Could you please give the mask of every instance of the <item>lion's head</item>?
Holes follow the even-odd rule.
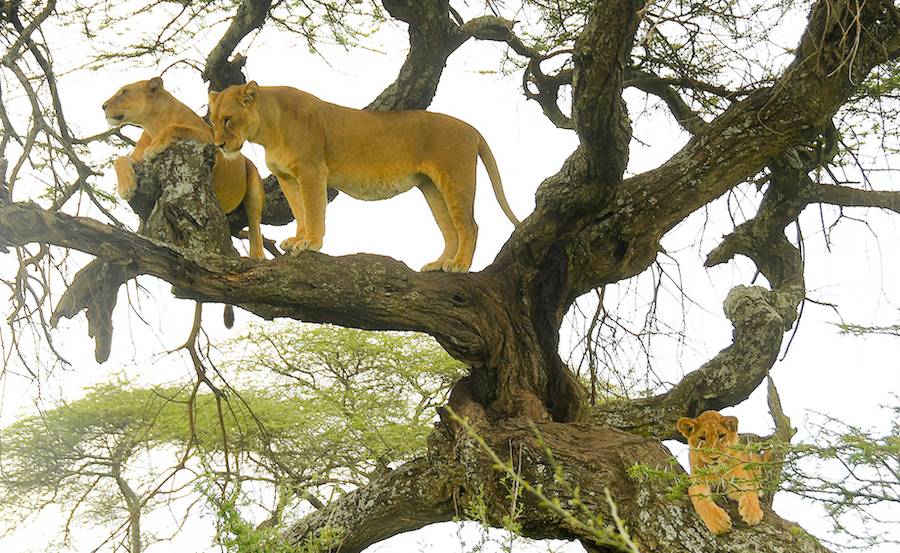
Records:
[[[210,119],[214,132],[214,142],[226,156],[236,155],[240,150],[244,142],[255,136],[258,128],[259,116],[255,105],[258,98],[258,85],[254,80],[245,85],[230,86],[220,93],[210,92]]]
[[[739,420],[733,416],[724,416],[717,412],[711,410],[703,413],[698,418],[681,418],[676,425],[678,429],[688,441],[689,446],[704,464],[713,464],[717,463],[721,455],[730,451],[731,447],[738,442],[737,428]]]
[[[163,81],[159,76],[149,80],[140,81],[124,86],[111,98],[104,103],[102,107],[105,113],[107,121],[111,126],[116,127],[128,124],[132,124],[140,126],[145,123],[153,104],[157,101],[163,88]]]

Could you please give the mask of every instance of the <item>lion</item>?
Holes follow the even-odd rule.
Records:
[[[133,164],[144,160],[151,161],[178,139],[194,138],[202,142],[213,142],[213,131],[204,120],[163,88],[163,82],[160,76],[124,86],[102,106],[108,123],[115,128],[130,124],[143,128],[143,133],[131,155],[118,158],[115,164],[118,182],[117,191],[120,197],[127,200],[134,196],[137,184]],[[260,225],[265,198],[262,182],[255,166],[241,155],[227,159],[218,151],[213,173],[213,179],[216,196],[224,212],[229,213],[243,203],[249,221],[250,257],[256,259],[265,259]]]
[[[738,442],[737,426],[739,420],[733,416],[724,416],[715,411],[709,410],[694,418],[681,418],[677,423],[677,429],[687,438],[690,449],[689,458],[693,484],[689,488],[689,494],[695,510],[711,532],[717,536],[728,532],[733,528],[728,514],[712,501],[712,487],[724,488],[728,498],[738,502],[738,510],[743,520],[749,525],[759,524],[763,517],[758,495],[757,468],[751,465],[762,460],[751,453],[733,448]]]
[[[481,158],[488,172],[498,203],[514,226],[519,224],[506,201],[495,160],[485,140],[475,128],[450,116],[424,111],[366,111],[338,106],[291,87],[261,87],[254,81],[244,85],[231,86],[220,93],[210,93],[210,110],[215,142],[227,156],[236,155],[246,140],[264,146],[267,167],[277,176],[297,223],[297,234],[281,243],[282,249],[293,254],[306,250],[318,251],[323,244],[327,186],[364,200],[386,199],[415,187],[422,191],[443,235],[445,247],[439,259],[424,266],[423,271],[467,272],[473,260],[477,231],[474,215],[474,198],[477,158]]]

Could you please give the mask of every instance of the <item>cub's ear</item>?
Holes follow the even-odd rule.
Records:
[[[733,416],[724,417],[722,421],[723,425],[731,431],[736,433],[738,426],[738,419]]]
[[[258,85],[256,81],[252,81],[245,86],[241,92],[241,104],[246,107],[252,106],[256,101],[258,97]]]
[[[209,93],[209,106],[211,107],[220,93],[221,92],[211,91]]]
[[[687,438],[693,433],[697,425],[697,419],[694,419],[685,417],[678,420],[676,427],[683,434],[683,436]]]
[[[147,82],[147,88],[150,93],[155,93],[159,90],[163,90],[163,82],[161,77],[154,77]]]

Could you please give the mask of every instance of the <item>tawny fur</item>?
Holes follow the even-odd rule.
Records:
[[[732,522],[728,514],[712,501],[713,489],[724,488],[728,498],[738,502],[738,510],[743,520],[750,525],[756,525],[763,519],[763,512],[759,505],[757,468],[752,464],[759,461],[753,454],[733,448],[738,442],[738,418],[731,416],[726,417],[712,410],[703,413],[697,418],[681,418],[677,424],[678,430],[687,438],[690,449],[689,457],[693,484],[689,488],[689,494],[695,510],[711,532],[717,535],[729,532],[732,528]]]
[[[118,158],[115,164],[118,182],[117,189],[119,196],[127,200],[134,195],[137,183],[133,164],[144,160],[151,161],[178,139],[192,138],[209,143],[213,142],[212,129],[204,120],[164,89],[162,79],[156,77],[124,86],[111,98],[102,105],[108,122],[115,127],[131,124],[141,128],[143,133],[130,156]],[[264,194],[262,182],[254,165],[241,155],[228,160],[219,151],[213,171],[213,178],[216,196],[225,213],[229,213],[243,203],[249,221],[250,257],[257,259],[264,259],[260,224],[264,202]]]
[[[253,82],[210,94],[210,107],[215,143],[228,155],[238,152],[246,140],[265,147],[266,164],[278,179],[297,222],[297,235],[282,242],[281,248],[291,253],[321,249],[325,228],[326,190],[329,186],[363,200],[386,199],[416,186],[422,191],[443,234],[445,248],[440,257],[422,269],[464,273],[471,267],[477,233],[473,210],[477,158],[481,157],[490,177],[498,202],[514,225],[518,224],[505,198],[494,158],[482,136],[470,125],[449,116],[423,111],[363,111],[330,104],[302,91],[288,87],[261,87]]]

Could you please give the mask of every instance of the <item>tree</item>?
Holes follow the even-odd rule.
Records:
[[[2,153],[21,156],[6,166],[0,211],[0,243],[10,246],[23,267],[13,282],[15,331],[27,320],[39,325],[59,284],[46,273],[58,249],[83,251],[97,258],[71,283],[50,321],[86,310],[101,360],[112,331],[109,320],[119,285],[137,275],[152,275],[173,285],[176,296],[236,305],[264,318],[282,317],[375,330],[413,330],[431,334],[451,355],[470,366],[451,394],[449,404],[494,450],[523,460],[521,476],[567,505],[576,501],[562,481],[578,485],[580,502],[607,521],[614,518],[604,490],[608,490],[634,541],[656,550],[823,550],[772,512],[754,529],[739,526],[724,540],[713,538],[700,524],[686,500],[667,499],[663,482],[635,478],[629,469],[636,464],[679,470],[658,440],[674,437],[677,418],[737,404],[758,387],[773,364],[806,296],[801,246],[784,232],[811,205],[898,209],[896,192],[854,186],[834,173],[842,163],[850,172],[873,138],[886,156],[895,138],[884,124],[895,111],[896,56],[900,41],[900,13],[894,3],[820,0],[811,5],[796,47],[782,60],[765,58],[771,22],[796,13],[791,2],[754,3],[605,1],[528,4],[511,14],[537,17],[534,28],[494,15],[466,18],[445,1],[382,2],[382,7],[350,3],[275,3],[245,0],[236,9],[221,40],[210,49],[192,33],[199,21],[223,16],[221,5],[179,6],[149,41],[100,54],[97,61],[187,51],[188,44],[211,52],[199,65],[214,89],[239,80],[243,56],[232,55],[244,36],[290,27],[314,41],[321,30],[345,44],[364,38],[351,33],[358,22],[387,18],[407,24],[410,51],[394,82],[370,105],[370,109],[426,108],[432,100],[448,57],[468,39],[497,42],[509,49],[510,67],[522,75],[523,90],[557,126],[574,129],[580,143],[558,172],[538,188],[535,210],[514,232],[489,268],[469,275],[417,273],[398,262],[366,254],[336,258],[312,253],[260,263],[177,242],[185,237],[206,236],[192,222],[222,218],[213,212],[175,218],[165,223],[179,231],[163,236],[151,225],[144,229],[156,241],[65,211],[76,191],[94,202],[91,166],[81,160],[85,141],[74,138],[65,123],[57,82],[40,34],[61,11],[93,33],[100,27],[97,10],[4,4],[10,47],[2,65],[20,94],[4,101]],[[737,285],[724,299],[725,313],[734,326],[733,343],[680,380],[649,396],[590,404],[586,392],[558,354],[562,321],[578,297],[643,273],[665,252],[659,242],[686,217],[729,192],[765,189],[752,209],[705,259],[706,268],[730,262],[738,255],[750,258],[768,285]],[[506,510],[506,493],[493,462],[458,424],[446,417],[429,438],[428,454],[410,461],[305,517],[285,537],[298,544],[328,525],[341,528],[341,551],[356,551],[393,534],[454,517],[456,508],[482,492],[490,523],[498,524]],[[660,167],[625,177],[633,136],[626,92],[657,99],[690,138]],[[591,533],[543,507],[534,497],[523,497],[521,527],[525,536],[578,538],[589,551],[607,550]],[[171,185],[159,165],[207,158],[185,145],[140,175],[148,191]],[[49,202],[28,204],[26,165],[55,169]],[[276,188],[270,185],[268,222],[284,220]],[[25,124],[12,115],[12,99],[27,98]],[[555,461],[541,447],[527,421],[535,422]],[[198,193],[209,194],[209,181],[200,171],[191,179],[204,185]],[[102,11],[105,17],[120,17],[126,6]]]
[[[324,326],[300,331],[294,328],[254,328],[237,343],[275,346],[256,355],[235,356],[224,370],[241,388],[226,388],[220,377],[213,392],[201,392],[198,386],[140,388],[119,380],[90,390],[84,398],[45,409],[4,429],[0,510],[11,528],[53,504],[63,510],[59,543],[44,546],[52,549],[70,544],[80,525],[89,524],[111,529],[113,535],[127,529],[127,549],[135,553],[164,538],[141,526],[145,515],[164,507],[184,521],[197,500],[197,489],[202,489],[210,502],[219,505],[239,495],[269,516],[269,525],[277,528],[286,511],[302,500],[321,506],[328,496],[364,485],[395,464],[423,454],[434,407],[444,401],[461,367],[425,336],[394,333],[376,334]]]

